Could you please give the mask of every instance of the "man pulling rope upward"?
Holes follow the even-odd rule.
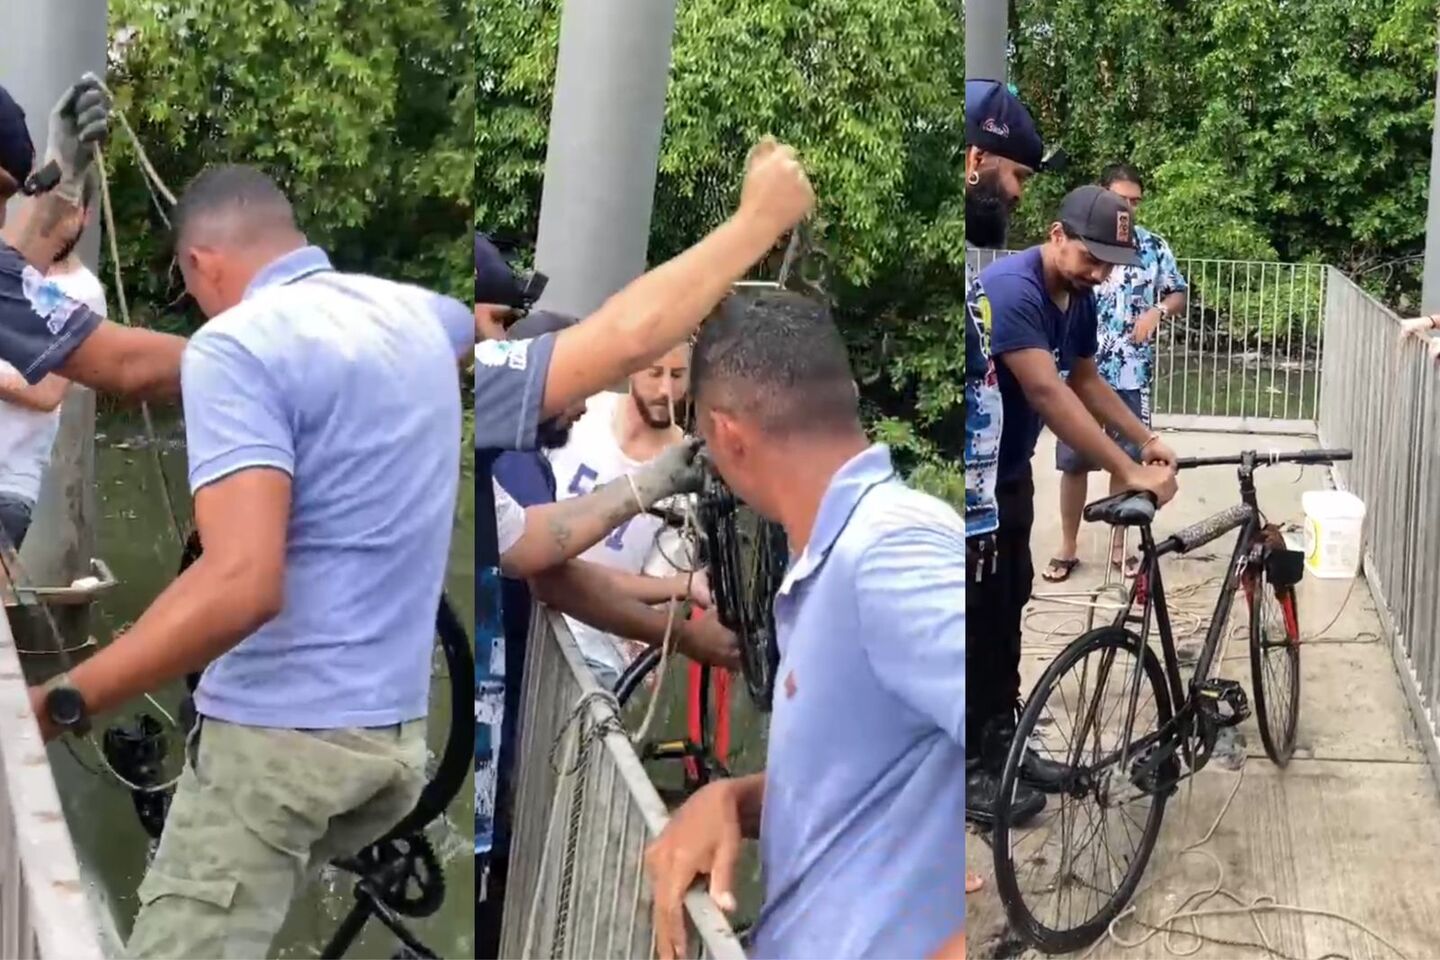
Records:
[[[139,398],[173,398],[179,394],[180,357],[186,342],[184,338],[109,322],[67,295],[43,274],[85,228],[82,195],[96,147],[107,139],[111,104],[100,82],[89,76],[68,90],[51,111],[45,160],[37,167],[20,106],[0,87],[0,249],[0,358],[14,366],[29,384],[37,384],[51,372],[103,392]],[[24,191],[34,193],[19,200],[14,221],[6,224],[2,204]]]

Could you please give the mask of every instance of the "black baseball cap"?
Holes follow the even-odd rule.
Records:
[[[26,116],[22,108],[4,88],[0,86],[0,167],[20,186],[32,172],[35,151],[26,123]]]
[[[967,80],[965,88],[965,144],[1023,165],[1037,172],[1044,168],[1044,145],[1029,111],[1015,94],[1004,84],[990,80]]]
[[[1139,264],[1139,257],[1133,222],[1133,213],[1127,201],[1111,191],[1097,185],[1085,185],[1068,193],[1061,203],[1059,221],[1082,242],[1091,255],[1102,262],[1125,266]]]

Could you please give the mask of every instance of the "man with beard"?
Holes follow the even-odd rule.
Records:
[[[996,493],[998,521],[994,555],[983,590],[970,591],[985,599],[969,608],[971,634],[982,641],[970,661],[976,679],[967,687],[967,745],[976,759],[967,776],[967,817],[985,824],[993,822],[1001,771],[1015,730],[1021,696],[1019,672],[1023,610],[1030,598],[1034,573],[1029,540],[1034,516],[1031,462],[1042,426],[1049,426],[1062,441],[1113,475],[1118,489],[1150,491],[1162,505],[1175,496],[1174,454],[1132,411],[1103,379],[1095,362],[1098,334],[1094,290],[1116,266],[1138,262],[1131,210],[1123,198],[1093,184],[1068,193],[1044,243],[993,264],[980,274],[992,319],[991,351],[997,363],[1004,422],[998,449]],[[1028,754],[1022,765],[1022,778],[1042,791],[1053,787],[1062,771],[1054,764]],[[1137,463],[1102,429],[1102,423],[1139,447],[1143,463]],[[1016,812],[1031,817],[1043,806],[1043,796],[1036,800]]]
[[[987,622],[987,609],[1004,601],[991,588],[999,515],[995,495],[1003,410],[996,368],[989,351],[991,307],[967,257],[966,268],[965,516],[967,560],[966,600],[967,620],[973,625]],[[966,240],[972,247],[1003,247],[1012,213],[1030,176],[1042,164],[1043,144],[1028,110],[1004,85],[988,81],[966,81]],[[977,633],[972,643],[967,631],[967,672],[984,675],[982,663],[991,651],[990,638]],[[1043,808],[1044,798],[1023,783],[1017,789],[1016,810],[1022,820]],[[971,712],[967,703],[967,771],[982,777],[979,730],[969,729]],[[966,893],[980,889],[980,878],[967,872]]]
[[[677,647],[695,659],[727,668],[738,668],[738,641],[715,617],[671,622],[667,612],[649,606],[685,596],[685,583],[631,575],[576,558],[539,570],[548,558],[542,550],[526,551],[521,545],[525,528],[543,522],[543,505],[555,503],[558,485],[547,454],[566,446],[573,425],[585,413],[586,405],[578,402],[555,417],[537,425],[535,450],[501,452],[493,463],[497,520],[500,529],[502,613],[505,642],[504,701],[498,757],[493,839],[485,899],[477,906],[477,957],[497,957],[508,866],[508,844],[515,788],[521,695],[533,596],[555,609],[599,629],[618,631],[651,644],[663,643],[667,630],[673,631]],[[538,310],[516,323],[508,333],[516,339],[531,339],[562,331],[578,322],[574,317]],[[575,553],[588,544],[577,541],[570,549]]]
[[[585,414],[575,424],[567,444],[549,456],[558,484],[557,499],[576,498],[649,462],[667,448],[684,440],[684,432],[674,418],[685,402],[689,386],[690,345],[681,344],[653,361],[648,367],[628,378],[628,395],[604,393],[589,399]],[[580,556],[587,561],[639,579],[663,529],[663,521],[651,515],[639,515],[617,526],[610,535]],[[581,650],[601,685],[612,689],[629,662],[625,640],[571,617],[569,623]],[[703,581],[675,578],[648,578],[656,589],[683,592],[688,581],[698,601],[706,601]]]

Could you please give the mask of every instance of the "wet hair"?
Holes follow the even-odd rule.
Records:
[[[845,344],[825,305],[800,294],[781,290],[733,292],[700,327],[691,362],[692,396],[696,403],[718,408],[755,422],[768,434],[783,436],[802,434],[844,434],[861,430],[857,391]]]
[[[1138,171],[1130,163],[1116,162],[1107,165],[1102,169],[1099,179],[1099,185],[1107,189],[1117,182],[1126,182],[1135,184],[1143,189],[1144,183]]]
[[[173,237],[176,250],[195,242],[228,242],[238,245],[247,245],[272,234],[284,232],[298,232],[292,206],[275,181],[258,169],[244,165],[222,165],[208,168],[191,181],[179,199],[173,217]]]

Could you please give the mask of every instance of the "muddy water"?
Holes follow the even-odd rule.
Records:
[[[180,551],[172,537],[138,415],[101,417],[97,450],[101,519],[98,550],[121,582],[94,609],[90,630],[102,644],[134,619],[174,577]],[[115,782],[86,770],[97,766],[89,744],[76,745],[79,761],[62,748],[51,749],[52,763],[82,864],[108,900],[120,936],[127,936],[137,908],[135,892],[145,868],[148,840],[136,819],[129,794]],[[473,956],[473,787],[463,787],[443,822],[431,827],[431,835],[446,864],[447,896],[443,909],[433,916],[413,923],[412,929],[437,954],[451,958]],[[274,947],[281,957],[317,957],[352,901],[347,875],[327,875],[298,899]],[[457,517],[447,589],[464,624],[474,625],[473,490],[464,490]],[[430,737],[433,755],[438,757],[448,731],[450,708],[443,659],[437,654],[434,667]],[[162,456],[182,508],[189,511],[184,482],[183,434],[176,424],[160,424]],[[347,956],[385,958],[392,956],[398,941],[381,925],[373,920]],[[172,711],[180,694],[179,685],[160,694],[159,701]],[[179,744],[171,744],[172,760],[178,757]]]

